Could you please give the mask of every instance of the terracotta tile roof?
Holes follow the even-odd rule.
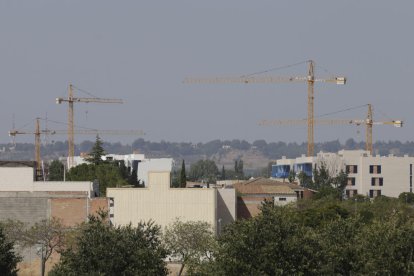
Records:
[[[256,178],[254,179],[245,181],[245,182],[234,184],[236,191],[242,194],[285,194],[283,195],[291,194],[295,194],[295,191],[304,191],[303,187],[293,183],[286,182],[282,182],[267,178]]]

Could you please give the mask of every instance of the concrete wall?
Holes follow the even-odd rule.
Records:
[[[141,161],[138,165],[138,169],[137,174],[138,180],[140,180],[144,182],[146,187],[148,187],[148,173],[151,171],[159,171],[170,172],[172,171],[173,163],[173,159],[171,158],[158,158],[156,159],[145,159]]]
[[[12,186],[19,185],[28,184],[32,183],[34,180],[34,169],[31,167],[0,167],[0,187],[1,191],[6,185],[7,187]]]
[[[184,221],[205,221],[211,224],[215,230],[217,226],[216,221],[217,191],[213,189],[170,188],[170,171],[165,172],[150,172],[148,178],[148,188],[107,188],[107,196],[113,200],[113,216],[112,220],[115,225],[125,225],[131,223],[134,225],[141,221],[153,220],[163,228],[172,222],[177,218]]]
[[[297,201],[297,197],[296,194],[289,194],[287,195],[279,195],[274,197],[274,205],[281,206],[286,205],[290,203],[296,202]]]
[[[221,231],[226,225],[235,221],[237,217],[237,199],[235,189],[217,189],[217,217],[218,229],[218,233],[222,232]]]

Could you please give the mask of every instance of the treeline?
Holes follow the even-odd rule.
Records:
[[[130,154],[134,149],[151,157],[172,157],[176,159],[187,159],[188,156],[202,156],[207,157],[217,154],[223,154],[232,149],[245,151],[250,150],[256,150],[269,159],[276,159],[285,156],[289,158],[293,158],[306,153],[307,149],[307,143],[266,142],[265,140],[257,140],[251,143],[244,140],[232,139],[234,140],[214,140],[206,143],[172,142],[160,141],[162,142],[151,142],[141,138],[136,140],[130,145],[124,145],[120,143],[102,143],[107,153]],[[391,141],[385,142],[381,141],[374,144],[374,148],[375,154],[385,155],[392,154],[399,156],[406,154],[414,156],[414,142],[409,142]],[[9,149],[13,148],[11,144],[0,144],[0,158],[4,160],[8,158],[13,160],[17,156],[27,159],[33,158],[34,145],[30,143],[18,143],[12,151]],[[354,139],[349,139],[343,144],[337,140],[320,143],[315,143],[315,151],[334,152],[344,149],[365,149],[365,142],[356,142]],[[61,156],[66,156],[68,147],[67,142],[56,141],[48,144],[42,145],[41,151],[43,156],[47,159],[55,159]],[[76,145],[75,152],[78,156],[81,152],[89,152],[93,146],[94,142],[90,141],[85,141]],[[201,159],[196,157],[193,159]]]
[[[21,223],[11,221],[0,223],[0,274],[5,275],[17,275],[16,264],[21,261],[20,256],[13,250],[13,246],[43,246],[43,269],[52,252],[61,252],[61,259],[52,269],[49,275],[168,275],[166,259],[172,259],[181,264],[179,275],[282,275],[412,275],[414,271],[414,193],[403,193],[398,199],[380,196],[372,200],[361,195],[348,200],[342,200],[328,196],[311,200],[300,200],[295,204],[282,207],[275,206],[272,202],[263,202],[262,212],[255,218],[239,220],[226,226],[215,235],[211,226],[204,222],[184,222],[177,220],[164,229],[151,222],[142,222],[137,225],[111,226],[104,212],[96,217],[90,217],[89,221],[70,229],[66,228],[57,220],[42,221],[24,230]]]

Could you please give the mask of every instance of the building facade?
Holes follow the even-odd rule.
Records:
[[[399,157],[393,155],[383,156],[377,155],[373,156],[368,151],[358,150],[342,150],[337,153],[318,153],[316,157],[307,157],[303,156],[295,159],[288,159],[284,158],[277,160],[276,164],[272,166],[272,177],[278,179],[285,178],[289,175],[290,171],[295,171],[296,175],[303,170],[308,176],[312,176],[312,169],[323,163],[331,174],[335,175],[341,170],[345,171],[348,175],[348,184],[346,188],[346,196],[349,198],[357,194],[365,195],[371,198],[382,195],[393,197],[397,197],[404,192],[413,192],[413,182],[412,178],[413,172],[414,157],[405,156]]]
[[[107,195],[110,201],[110,219],[114,225],[126,225],[130,223],[135,225],[141,221],[147,221],[152,220],[163,228],[177,219],[185,221],[204,221],[210,223],[216,232],[219,233],[222,227],[236,219],[236,198],[234,189],[196,188],[171,188],[170,171],[163,172],[149,172],[148,177],[148,186],[145,188],[107,188]]]

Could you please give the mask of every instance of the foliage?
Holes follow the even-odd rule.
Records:
[[[110,226],[105,215],[101,214],[101,217],[91,217],[88,223],[83,224],[78,232],[77,237],[74,244],[66,249],[62,251],[60,262],[53,269],[49,275],[167,275],[167,270],[164,262],[167,252],[161,244],[160,233],[160,228],[152,222],[144,223],[139,223],[136,228],[131,225],[114,227]]]
[[[224,164],[222,167],[220,178],[222,180],[226,180],[226,171],[224,167]]]
[[[99,180],[100,195],[106,195],[106,188],[111,187],[118,187],[123,186],[128,184],[127,180],[123,178],[120,169],[116,164],[108,163],[104,163],[99,165],[89,164],[82,164],[75,167],[71,168],[67,174],[67,181],[90,181]]]
[[[7,239],[13,243],[18,246],[22,246],[24,243],[25,239],[25,235],[26,225],[22,222],[21,221],[8,219],[0,222],[0,228],[2,228],[2,230]]]
[[[49,170],[49,175],[48,177],[49,181],[63,181],[64,175],[64,167],[63,163],[58,160],[54,160],[50,163]]]
[[[413,204],[414,202],[414,193],[408,192],[404,192],[400,194],[398,198],[399,198],[399,200],[406,203]]]
[[[291,184],[292,183],[295,182],[296,178],[296,173],[293,169],[289,171],[288,180]]]
[[[198,221],[193,221],[183,222],[177,219],[175,222],[166,227],[163,237],[165,245],[172,258],[177,259],[181,262],[181,266],[179,275],[181,275],[185,266],[189,274],[195,274],[199,273],[203,266],[203,264],[212,260],[212,253],[214,252],[216,245],[215,237],[212,231],[212,226],[206,222]]]
[[[214,183],[215,182],[218,175],[218,169],[214,161],[210,160],[200,160],[190,166],[189,178],[193,181],[202,181],[210,183]]]
[[[95,165],[98,165],[103,163],[102,156],[106,155],[105,154],[105,152],[103,148],[103,143],[100,138],[97,134],[95,143],[90,153],[89,152],[89,157],[86,157],[85,160],[86,161],[91,163]]]
[[[6,237],[2,226],[0,226],[0,275],[6,275],[4,276],[11,275],[17,275],[17,268],[16,268],[18,263],[21,259],[21,257],[17,255],[14,251],[14,243]]]
[[[235,172],[235,177],[238,179],[244,179],[244,165],[243,160],[239,159],[241,160],[235,160],[234,170]]]
[[[401,200],[384,197],[379,197],[372,201],[366,200],[362,197],[358,197],[354,200],[342,200],[332,197],[326,197],[316,200],[301,200],[296,207],[277,207],[270,203],[265,203],[262,208],[262,213],[250,220],[240,220],[226,228],[219,240],[218,250],[215,254],[215,259],[208,264],[212,275],[412,275],[414,268],[414,211],[412,207]]]
[[[179,183],[181,188],[185,188],[187,183],[187,179],[185,167],[185,162],[183,159],[182,164],[182,165],[180,173],[180,183]]]
[[[60,220],[53,218],[50,220],[43,220],[34,224],[33,226],[26,231],[25,236],[25,245],[30,246],[39,246],[40,248],[38,254],[41,259],[42,272],[44,272],[46,263],[48,259],[49,259],[53,252],[58,252],[64,247],[65,243],[65,229]]]

